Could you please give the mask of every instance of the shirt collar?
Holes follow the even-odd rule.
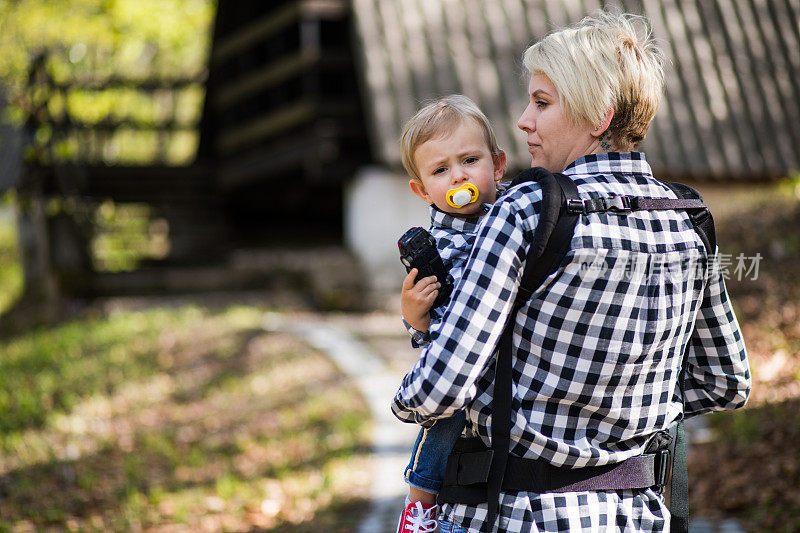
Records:
[[[483,216],[462,217],[458,217],[440,210],[433,204],[431,204],[431,227],[450,229],[464,233],[474,233]],[[483,215],[492,207],[488,204],[482,204]]]
[[[566,167],[562,173],[568,175],[585,175],[619,173],[634,173],[652,176],[652,172],[649,165],[646,160],[645,153],[633,151],[631,152],[607,152],[582,156]]]

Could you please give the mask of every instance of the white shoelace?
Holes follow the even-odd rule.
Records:
[[[435,516],[436,507],[431,508],[426,511],[421,502],[416,502],[414,506],[416,513],[412,511],[410,521],[405,525],[405,529],[411,533],[433,533],[437,527],[437,522],[435,518],[431,518],[431,515]]]

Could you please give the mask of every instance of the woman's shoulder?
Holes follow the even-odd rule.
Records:
[[[518,202],[524,200],[536,202],[541,202],[542,194],[542,187],[537,181],[527,181],[516,183],[509,181],[503,181],[498,189],[499,195],[496,203],[502,201],[510,203]]]
[[[586,194],[590,196],[605,195],[624,195],[654,198],[659,197],[675,197],[670,189],[661,181],[648,174],[638,173],[631,173],[609,172],[610,173],[584,174],[571,176],[580,194]]]
[[[498,227],[503,225],[517,227],[527,234],[531,232],[536,225],[542,206],[542,186],[535,182],[527,182],[515,184],[508,182],[505,190],[492,206],[489,212],[481,220],[481,227],[488,225],[497,226],[499,231],[507,233],[511,230]]]

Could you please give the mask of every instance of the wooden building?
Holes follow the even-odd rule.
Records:
[[[379,161],[396,166],[400,158],[395,134],[423,99],[452,92],[465,93],[478,103],[496,127],[501,145],[510,152],[513,166],[525,166],[526,148],[515,122],[526,105],[524,71],[521,60],[523,50],[551,30],[576,22],[591,11],[613,5],[627,12],[646,15],[669,60],[664,103],[642,147],[657,174],[678,179],[715,180],[766,179],[784,176],[800,167],[800,0],[631,0],[611,2],[600,0],[499,0],[488,2],[476,0],[353,0],[364,65],[362,72],[367,89],[371,132]]]
[[[125,276],[94,272],[88,257],[92,229],[66,212],[49,219],[44,206],[49,199],[69,197],[94,206],[103,201],[149,203],[169,222],[170,256],[146,267],[225,265],[234,249],[347,243],[357,254],[373,245],[345,235],[350,227],[380,227],[388,212],[378,207],[385,198],[367,199],[355,216],[349,199],[358,197],[359,175],[365,167],[404,187],[397,140],[401,126],[425,99],[460,92],[476,100],[494,124],[513,171],[528,165],[524,136],[514,126],[526,103],[522,50],[550,30],[579,20],[589,12],[612,5],[647,16],[669,59],[665,102],[642,147],[658,176],[675,180],[743,181],[779,178],[800,169],[800,0],[503,0],[276,0],[268,1],[219,0],[206,76],[199,80],[172,80],[160,90],[202,82],[206,92],[199,123],[188,126],[168,117],[154,127],[166,130],[193,127],[199,131],[198,152],[189,166],[109,166],[87,156],[64,162],[41,157],[28,167],[18,188],[29,201],[23,223],[27,279],[35,285],[43,279],[63,291],[89,295],[171,287],[162,275],[127,284],[114,282]],[[89,125],[40,113],[42,106],[29,117],[30,132],[50,120],[57,131],[100,130],[117,126],[105,123]],[[393,254],[394,231],[410,221],[401,220],[385,226],[385,254]],[[208,283],[224,284],[225,275],[213,274]],[[144,92],[159,90],[139,81]],[[61,274],[68,270],[82,273],[71,278]],[[126,82],[122,80],[105,80],[104,85]],[[67,89],[50,83],[50,91]]]

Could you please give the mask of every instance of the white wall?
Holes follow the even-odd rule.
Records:
[[[380,167],[367,167],[360,170],[345,190],[344,221],[345,243],[361,262],[364,270],[370,278],[370,285],[373,290],[384,292],[399,291],[405,272],[399,261],[397,242],[400,236],[411,226],[428,227],[430,223],[429,206],[411,192],[407,176],[390,172]]]

